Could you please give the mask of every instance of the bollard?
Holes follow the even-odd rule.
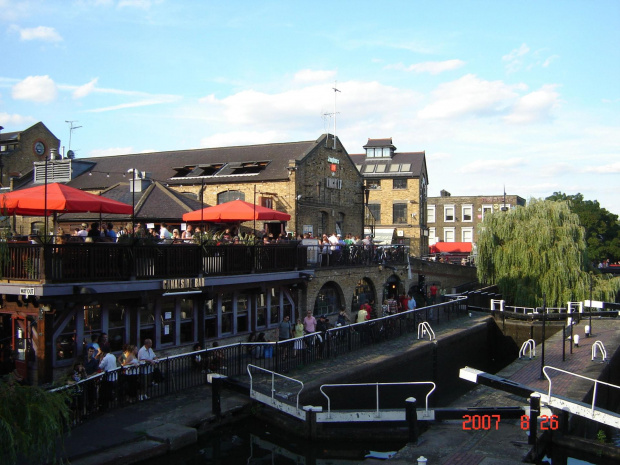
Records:
[[[528,444],[532,445],[536,445],[537,437],[537,428],[538,418],[540,414],[540,403],[541,395],[537,393],[533,393],[530,397],[530,406],[529,429],[529,433]]]
[[[426,465],[427,463],[427,458],[423,457],[425,456],[421,456],[417,458],[417,465]]]
[[[579,340],[580,338],[578,334],[574,335],[574,345],[575,347],[579,347]]]
[[[590,325],[585,325],[585,335],[587,338],[590,337],[591,333],[591,329]]]
[[[216,417],[219,420],[221,416],[221,394],[223,382],[223,377],[217,374],[213,374],[211,377],[212,391],[212,412]]]
[[[408,425],[409,435],[409,442],[413,443],[417,442],[419,431],[418,433],[417,413],[416,400],[413,396],[406,399],[406,420]]]

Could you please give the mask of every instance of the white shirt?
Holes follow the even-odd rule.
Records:
[[[77,236],[83,237],[87,237],[88,233],[89,232],[85,229],[81,229],[81,230],[77,232]]]
[[[171,237],[171,233],[165,227],[161,227],[160,230],[160,238],[163,239],[170,239]]]
[[[100,362],[99,367],[102,371],[108,372],[116,368],[116,358],[111,353],[107,353]],[[115,372],[106,377],[108,381],[117,381],[117,373]]]
[[[141,362],[152,361],[156,359],[157,358],[153,350],[150,348],[147,349],[145,346],[142,346],[139,351],[138,354],[138,360]],[[152,365],[148,363],[147,368],[147,372],[150,373],[152,372]]]

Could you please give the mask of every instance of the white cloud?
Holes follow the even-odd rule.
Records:
[[[434,75],[447,71],[451,71],[460,68],[465,65],[464,61],[457,59],[452,60],[429,62],[423,62],[410,65],[409,67],[402,64],[388,65],[385,69],[394,69],[419,73],[428,73]]]
[[[551,119],[551,111],[559,107],[559,94],[555,89],[556,85],[544,85],[540,90],[532,92],[520,98],[515,105],[510,115],[503,118],[510,123],[529,123]]]
[[[296,72],[294,76],[294,81],[302,83],[315,82],[323,82],[329,80],[333,80],[336,75],[336,71],[324,70],[316,70],[307,69]]]
[[[604,165],[592,166],[587,167],[583,170],[586,172],[600,174],[615,174],[620,173],[620,161]]]
[[[26,100],[41,103],[49,103],[55,100],[57,95],[57,87],[53,80],[47,75],[43,76],[30,76],[14,85],[12,89],[12,97],[17,100]]]
[[[59,42],[63,40],[59,33],[53,28],[44,26],[40,26],[35,28],[24,28],[12,27],[19,31],[21,41],[40,40],[50,42]]]
[[[523,65],[523,57],[528,54],[530,50],[528,46],[524,43],[518,48],[512,50],[509,54],[502,56],[502,61],[506,62],[506,68],[507,72],[511,73],[519,70]]]
[[[73,95],[73,99],[77,99],[85,97],[91,93],[95,90],[95,86],[98,80],[98,78],[94,78],[89,82],[81,86],[74,90]]]
[[[7,127],[10,125],[21,128],[30,123],[34,123],[35,122],[34,118],[28,116],[24,116],[17,114],[12,114],[0,112],[0,125],[5,126],[5,132],[7,131]]]
[[[468,74],[457,80],[439,85],[433,93],[434,101],[421,110],[418,115],[422,119],[441,119],[458,117],[470,114],[481,116],[505,112],[512,102],[519,95],[514,91],[524,89],[525,85],[510,86],[501,81],[485,81],[472,74]]]
[[[169,100],[157,98],[153,98],[151,99],[147,99],[135,102],[131,102],[105,107],[95,109],[85,110],[86,112],[91,113],[98,113],[110,111],[114,111],[123,109],[140,107],[145,106],[156,105],[166,103],[170,103],[175,100]]]
[[[559,55],[553,55],[549,57],[545,59],[546,60],[542,63],[542,67],[546,68],[554,61],[559,58]]]

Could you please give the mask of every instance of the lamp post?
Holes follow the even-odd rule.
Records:
[[[367,216],[368,205],[369,201],[370,190],[367,184],[363,184],[364,201],[362,217],[362,231],[361,238],[365,237],[365,220]]]
[[[590,272],[590,292],[589,313],[589,331],[586,337],[590,337],[593,333],[592,326],[592,314],[591,316],[592,310],[593,287],[592,276],[592,272]]]
[[[132,216],[131,220],[132,228],[132,237],[135,237],[135,192],[136,188],[135,185],[136,179],[140,179],[138,170],[134,168],[130,168],[127,172],[132,174],[130,181],[130,188],[132,195]]]
[[[543,313],[542,344],[542,352],[541,361],[540,374],[539,379],[543,379],[544,375],[543,370],[545,362],[545,353],[546,321],[546,294],[543,294]]]

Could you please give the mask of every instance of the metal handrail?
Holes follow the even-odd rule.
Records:
[[[297,383],[301,385],[301,387],[297,393],[296,398],[296,409],[299,410],[299,398],[300,394],[304,387],[304,383],[301,381],[275,372],[252,364],[248,364],[247,369],[248,375],[250,379],[250,392],[254,391],[253,390],[253,380],[251,368],[271,374],[271,401],[274,402],[275,386],[275,376]]]
[[[424,332],[428,330],[429,336],[430,334],[429,339],[430,340],[436,339],[436,338],[435,334],[430,325],[427,321],[423,321],[425,322],[421,322],[418,326],[418,339],[420,339],[424,336]]]
[[[533,351],[533,355],[536,356],[536,343],[534,339],[529,339],[523,343],[520,350],[519,355],[519,359],[523,355],[524,357],[525,353],[525,351],[529,346],[529,355],[530,361],[532,358],[532,349]]]
[[[592,345],[592,357],[591,359],[593,362],[596,357],[597,353],[597,349],[600,349],[602,358],[602,361],[605,361],[607,357],[607,353],[602,341],[598,340]]]
[[[557,368],[550,366],[543,367],[543,372],[549,383],[548,396],[548,400],[552,399],[551,398],[552,386],[552,382],[547,372],[547,369],[554,370],[566,374],[590,381],[594,383],[592,398],[591,413],[591,417],[594,418],[595,407],[597,388],[599,384],[605,385],[613,388],[620,389],[620,386],[608,383],[594,379],[586,377],[581,375]]]
[[[393,383],[366,383],[344,384],[325,384],[320,387],[321,394],[327,399],[327,406],[328,410],[327,414],[327,418],[331,418],[331,400],[328,395],[324,392],[323,388],[332,387],[350,387],[371,386],[375,386],[376,396],[376,404],[375,415],[378,419],[380,410],[379,403],[379,386],[417,385],[432,385],[432,389],[426,394],[425,401],[425,412],[428,412],[429,396],[436,390],[436,384],[433,382],[397,382]]]

